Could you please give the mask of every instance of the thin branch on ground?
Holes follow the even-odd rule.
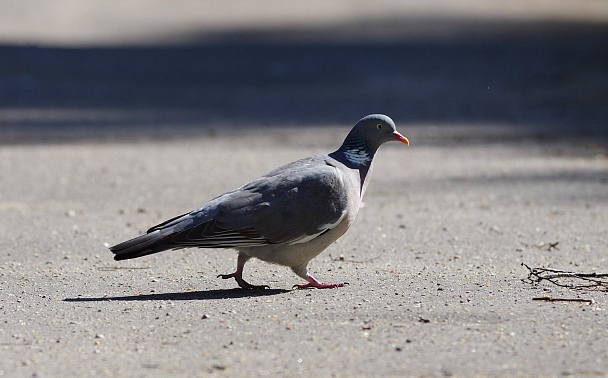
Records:
[[[539,301],[554,302],[581,302],[591,304],[595,303],[596,302],[592,299],[574,298],[562,298],[545,296],[543,297],[536,297],[531,299],[534,300]]]
[[[560,287],[564,287],[570,289],[592,289],[608,291],[608,273],[586,273],[574,272],[552,269],[539,267],[535,268],[531,268],[526,263],[520,264],[529,270],[528,278],[522,279],[523,282],[533,284],[535,285],[545,281]]]

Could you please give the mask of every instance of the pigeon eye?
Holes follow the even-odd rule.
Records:
[[[378,124],[376,125],[377,129],[380,129],[378,130],[382,129],[382,124]]]

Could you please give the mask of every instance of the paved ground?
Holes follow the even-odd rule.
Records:
[[[49,33],[37,31],[32,13],[20,13],[24,22],[1,28],[0,101],[0,351],[0,376],[257,376],[264,375],[329,376],[472,376],[600,376],[608,374],[608,292],[595,290],[573,291],[547,283],[535,286],[522,281],[529,273],[520,263],[579,272],[608,273],[608,162],[606,41],[608,12],[605,2],[540,2],[533,7],[515,1],[508,6],[483,2],[413,4],[388,1],[374,13],[363,4],[348,7],[340,2],[327,12],[273,10],[294,15],[286,26],[264,11],[250,9],[235,13],[176,11],[183,18],[193,14],[184,32],[163,8],[144,8],[142,22],[120,22],[101,6],[86,12],[71,2],[72,16],[48,10]],[[413,145],[387,145],[381,149],[363,208],[352,230],[311,263],[311,270],[320,279],[349,281],[349,286],[334,290],[291,291],[300,280],[287,269],[253,261],[244,274],[250,282],[271,285],[270,291],[243,291],[216,275],[233,271],[237,255],[232,251],[187,250],[116,263],[105,246],[133,236],[162,220],[194,208],[206,200],[296,158],[335,149],[354,121],[376,110],[390,114]],[[534,301],[540,297],[592,299],[594,303]],[[154,37],[146,20],[169,20]],[[117,20],[113,33],[103,28],[101,20]],[[78,38],[70,25],[86,25]]]

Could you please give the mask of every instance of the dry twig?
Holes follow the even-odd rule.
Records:
[[[541,297],[536,297],[531,299],[534,300],[538,301],[557,302],[581,302],[591,304],[595,303],[596,302],[592,299],[574,298],[560,298],[545,296]]]
[[[527,268],[529,272],[528,277],[521,281],[532,284],[538,284],[543,281],[547,281],[557,286],[573,289],[594,289],[608,291],[608,273],[581,273],[545,268],[532,268],[523,262],[521,265]]]

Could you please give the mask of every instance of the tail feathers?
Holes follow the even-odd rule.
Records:
[[[145,234],[110,247],[110,250],[115,254],[114,259],[118,261],[121,260],[131,259],[164,251],[173,247],[157,243],[164,237],[159,230],[157,230],[150,233]]]

